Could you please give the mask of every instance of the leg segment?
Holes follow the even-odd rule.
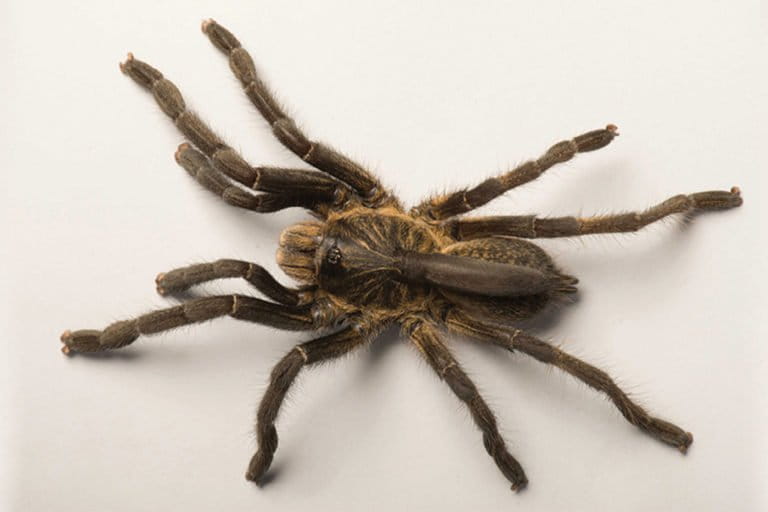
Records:
[[[73,352],[97,352],[124,347],[132,343],[141,335],[150,335],[185,325],[202,322],[227,315],[236,318],[286,330],[310,330],[314,328],[310,305],[304,306],[291,306],[275,304],[251,297],[239,295],[227,295],[206,297],[190,301],[174,307],[154,311],[129,320],[115,322],[102,330],[88,330],[66,331],[61,335],[61,340],[64,344],[62,351],[66,354]]]
[[[259,483],[271,464],[278,444],[278,437],[274,424],[283,401],[290,387],[302,368],[309,365],[341,356],[362,345],[367,341],[366,337],[351,326],[342,331],[298,345],[285,356],[272,370],[269,386],[258,408],[256,429],[258,444],[258,450],[251,460],[246,475],[246,479]]]
[[[166,295],[184,291],[193,286],[216,279],[239,277],[244,279],[250,283],[269,298],[279,303],[293,306],[298,305],[300,299],[298,290],[287,288],[282,285],[260,265],[244,261],[228,259],[222,259],[212,263],[202,263],[172,270],[168,272],[159,274],[156,279],[157,290],[160,295]]]
[[[446,223],[449,233],[458,240],[467,240],[492,236],[512,236],[526,238],[535,238],[564,237],[605,233],[634,232],[651,223],[673,214],[688,213],[699,211],[728,209],[742,205],[739,187],[734,187],[729,191],[711,191],[675,196],[644,211],[613,215],[581,218],[574,217],[540,218],[533,216],[503,216],[454,219]]]
[[[448,349],[442,342],[433,326],[422,321],[417,321],[409,327],[411,339],[441,379],[445,381],[460,400],[467,405],[475,423],[483,434],[483,442],[487,451],[503,474],[512,484],[512,489],[516,491],[526,486],[527,478],[522,468],[518,462],[507,450],[505,443],[498,430],[495,417],[479,393],[475,385],[464,372]]]
[[[578,153],[591,151],[599,149],[609,144],[617,134],[615,125],[609,125],[604,129],[591,131],[569,140],[559,142],[546,151],[544,155],[535,160],[531,160],[500,176],[490,178],[473,188],[460,190],[451,194],[434,198],[417,206],[414,211],[434,220],[440,220],[468,212],[485,204],[513,188],[538,178],[543,172],[556,164],[568,161]]]
[[[684,454],[693,441],[692,434],[671,423],[652,416],[629,398],[625,392],[603,371],[547,343],[519,330],[509,331],[487,325],[461,313],[455,311],[448,314],[446,324],[453,330],[479,339],[483,339],[512,351],[518,350],[531,356],[542,363],[553,365],[570,374],[596,390],[605,393],[611,400],[627,421],[664,443],[675,446]]]
[[[221,198],[230,205],[262,213],[274,212],[285,208],[297,206],[313,210],[320,204],[335,202],[335,195],[334,191],[319,189],[311,192],[307,191],[302,192],[254,194],[232,183],[229,179],[213,168],[208,158],[186,143],[182,143],[175,154],[176,161],[201,185]]]
[[[234,35],[213,20],[208,20],[203,23],[202,29],[214,45],[228,56],[231,69],[242,84],[245,92],[251,101],[270,125],[276,138],[289,149],[311,165],[337,178],[350,186],[372,206],[381,205],[389,196],[375,177],[368,171],[344,155],[320,143],[310,140],[297,126],[294,120],[285,113],[265,84],[258,75],[251,57]]]
[[[333,199],[341,185],[336,181],[317,172],[297,169],[288,170],[265,167],[252,167],[233,149],[220,138],[195,114],[187,109],[184,99],[175,85],[154,68],[129,54],[128,60],[121,65],[121,70],[139,84],[152,92],[159,106],[174,122],[177,127],[192,144],[201,150],[210,160],[216,170],[220,171],[230,178],[254,190],[276,193],[286,193],[304,195],[314,195],[316,201],[327,201]],[[229,183],[222,177],[214,177],[214,169],[205,169],[204,160],[194,154],[187,151],[191,148],[182,146],[177,154],[177,159],[191,174],[195,168],[194,176],[209,189],[227,198],[224,194]],[[231,198],[244,202],[245,192],[241,190],[240,197]],[[227,193],[234,193],[231,189]]]
[[[516,331],[510,340],[511,347],[527,354],[544,363],[551,364],[570,374],[591,387],[606,394],[628,421],[664,443],[677,447],[684,454],[694,439],[692,435],[671,423],[652,416],[630,399],[622,389],[618,387],[607,373],[547,343],[527,334]]]

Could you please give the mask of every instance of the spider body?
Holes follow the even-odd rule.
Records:
[[[396,321],[409,315],[430,313],[449,305],[474,311],[490,319],[513,321],[532,317],[561,294],[575,292],[576,279],[560,272],[550,257],[535,244],[516,238],[485,238],[461,243],[448,235],[443,227],[391,207],[375,209],[356,207],[321,223],[300,223],[287,228],[281,235],[277,258],[279,265],[289,275],[309,285],[318,285],[339,308],[348,312],[361,308],[375,312],[383,320]],[[496,282],[507,264],[516,267],[516,271],[531,269],[535,278],[541,274],[552,279],[544,282],[545,289],[539,290],[523,285],[517,290],[502,288],[496,293],[489,293],[487,285],[477,293],[471,293],[480,284],[456,282],[461,278],[478,280],[489,277]],[[426,275],[425,266],[439,274]]]
[[[398,265],[404,254],[412,252],[432,252],[439,249],[442,244],[437,234],[425,223],[411,217],[392,207],[376,209],[357,207],[338,215],[332,216],[320,229],[316,236],[314,253],[306,256],[297,245],[287,252],[285,242],[290,243],[294,236],[281,235],[281,247],[278,252],[278,262],[286,273],[309,284],[316,284],[348,308],[371,308],[382,312],[396,312],[423,302],[428,292],[425,286],[412,286],[402,280]],[[302,257],[307,258],[300,275],[289,265]],[[301,248],[306,247],[303,236],[300,244]]]
[[[193,265],[161,273],[156,280],[158,293],[166,296],[214,279],[238,277],[250,283],[269,300],[238,294],[207,296],[112,324],[100,330],[65,331],[61,337],[65,354],[98,352],[126,347],[139,337],[224,316],[287,330],[325,332],[322,336],[296,345],[275,365],[256,417],[257,449],[245,476],[258,484],[270,466],[277,447],[276,419],[283,399],[303,367],[342,356],[369,343],[386,326],[397,323],[408,340],[467,407],[483,438],[483,446],[515,490],[528,484],[524,470],[508,450],[490,409],[443,341],[443,329],[530,356],[543,363],[553,365],[608,396],[626,420],[658,440],[686,452],[693,435],[670,422],[653,416],[633,401],[605,372],[515,327],[515,322],[534,316],[550,304],[575,291],[576,279],[562,272],[545,252],[527,239],[635,231],[669,215],[738,207],[742,201],[738,188],[678,195],[642,211],[595,217],[546,218],[530,215],[471,217],[464,215],[515,187],[535,179],[551,167],[582,153],[606,147],[618,134],[613,124],[555,144],[539,157],[470,188],[430,198],[406,211],[398,200],[372,173],[342,154],[304,134],[278,104],[258,74],[251,58],[231,33],[210,19],[202,27],[211,42],[228,56],[230,66],[252,102],[271,127],[276,138],[315,170],[250,165],[188,108],[178,88],[153,67],[130,56],[120,69],[150,92],[187,140],[176,151],[176,160],[198,183],[232,205],[264,214],[293,206],[304,208],[315,218],[287,227],[280,236],[277,258],[280,268],[300,285],[286,288],[257,263],[227,259]]]

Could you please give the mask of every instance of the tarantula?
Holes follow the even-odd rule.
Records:
[[[289,226],[280,236],[277,260],[282,270],[301,284],[294,288],[282,286],[257,263],[226,259],[173,270],[157,275],[157,291],[165,296],[214,279],[242,277],[272,301],[239,294],[203,297],[110,325],[102,330],[66,331],[61,337],[64,354],[97,352],[125,347],[140,337],[225,315],[282,329],[302,331],[325,330],[324,336],[296,345],[273,367],[268,388],[258,408],[256,426],[258,450],[251,460],[245,477],[260,484],[271,463],[278,443],[275,422],[280,406],[294,379],[304,367],[341,356],[369,343],[385,326],[396,323],[437,374],[466,405],[482,434],[484,447],[516,491],[528,483],[521,465],[508,451],[493,414],[443,340],[440,328],[529,355],[539,361],[559,368],[608,396],[628,422],[685,453],[693,439],[690,433],[669,422],[652,416],[628,397],[605,372],[517,328],[515,322],[532,317],[549,305],[576,291],[577,279],[562,272],[541,248],[523,239],[635,231],[668,215],[736,207],[742,203],[739,189],[678,195],[642,212],[592,217],[497,216],[468,218],[461,216],[581,153],[605,147],[619,134],[613,124],[555,144],[540,157],[471,188],[433,197],[408,210],[368,171],[344,155],[308,137],[282,109],[259,76],[249,54],[229,31],[210,19],[201,26],[211,42],[228,56],[230,67],[280,143],[318,170],[253,167],[187,108],[178,88],[157,70],[129,54],[120,69],[154,95],[156,101],[189,142],[180,145],[174,158],[196,181],[231,205],[264,213],[291,207],[305,207],[315,219]]]

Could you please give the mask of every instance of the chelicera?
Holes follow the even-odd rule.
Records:
[[[596,217],[463,216],[511,189],[535,179],[552,166],[609,144],[619,134],[613,124],[553,145],[539,157],[469,189],[432,197],[409,210],[369,171],[342,154],[304,134],[273,97],[258,74],[252,60],[233,35],[211,19],[203,23],[203,32],[229,59],[229,64],[251,101],[271,127],[278,140],[315,170],[251,166],[187,107],[177,87],[157,70],[131,56],[121,66],[122,71],[150,92],[187,140],[177,149],[176,160],[199,183],[231,205],[263,213],[290,207],[305,208],[314,218],[287,228],[280,237],[277,259],[282,270],[300,284],[292,288],[282,285],[257,263],[226,259],[172,270],[157,276],[157,289],[161,295],[177,293],[212,279],[241,277],[250,283],[269,300],[238,294],[208,296],[111,324],[103,330],[66,331],[61,337],[64,353],[90,353],[126,347],[140,336],[226,316],[287,330],[320,331],[321,336],[294,346],[275,366],[257,414],[257,448],[246,473],[248,479],[260,483],[273,459],[277,444],[275,421],[288,388],[304,367],[341,356],[370,343],[387,325],[396,324],[438,375],[468,408],[483,437],[483,445],[515,490],[525,487],[528,478],[500,435],[494,415],[448,348],[442,331],[446,330],[522,353],[557,367],[608,396],[628,421],[660,441],[685,452],[694,439],[687,430],[653,416],[637,404],[603,371],[514,326],[575,292],[577,279],[563,272],[543,250],[526,239],[635,231],[668,215],[732,208],[743,203],[738,188],[674,196],[644,211]]]

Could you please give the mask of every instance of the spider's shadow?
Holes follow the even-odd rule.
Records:
[[[393,326],[384,331],[372,342],[365,361],[366,365],[370,367],[375,366],[391,351],[395,344],[403,341],[403,338],[397,327]]]

